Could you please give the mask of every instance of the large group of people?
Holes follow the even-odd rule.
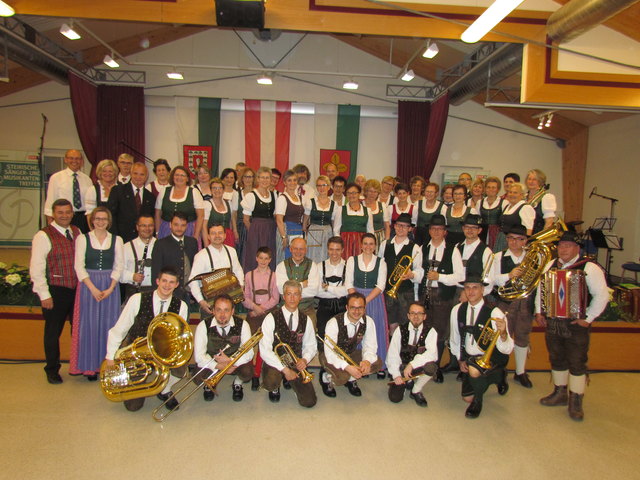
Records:
[[[506,369],[510,354],[515,351],[515,381],[524,387],[533,387],[525,368],[533,320],[547,327],[546,339],[553,371],[554,391],[539,401],[544,405],[567,405],[571,419],[582,419],[589,326],[606,306],[606,283],[600,267],[580,255],[580,239],[572,232],[565,232],[558,243],[558,258],[544,268],[585,272],[589,308],[576,318],[548,308],[537,293],[521,298],[503,298],[495,291],[525,275],[526,241],[545,228],[552,228],[557,217],[555,196],[548,192],[544,172],[530,169],[523,185],[518,174],[474,179],[467,173],[461,174],[456,184],[442,186],[416,175],[407,181],[387,175],[379,181],[359,174],[351,184],[331,164],[313,182],[310,170],[302,164],[283,172],[263,166],[255,170],[241,163],[214,178],[206,165],[199,165],[193,174],[181,164],[172,168],[161,158],[153,164],[154,181],[149,182],[147,166],[127,154],[97,164],[95,185],[81,170],[84,157],[75,149],[65,154],[66,169],[51,176],[44,211],[49,224],[34,236],[31,267],[34,290],[40,297],[45,321],[45,370],[49,383],[61,384],[59,338],[67,315],[73,318],[70,372],[96,381],[102,362],[115,363],[117,349],[144,335],[154,315],[169,311],[188,319],[190,304],[201,313],[194,340],[194,362],[206,372],[218,371],[231,364],[233,400],[243,400],[243,383],[251,382],[251,390],[266,389],[271,402],[279,402],[281,386],[294,390],[300,406],[311,407],[318,401],[307,368],[317,355],[320,365],[319,382],[325,397],[334,398],[337,386],[345,386],[352,396],[363,395],[357,380],[370,375],[389,380],[388,400],[400,403],[406,390],[420,408],[428,405],[423,391],[427,382],[443,383],[445,373],[454,372],[462,383],[461,396],[469,404],[464,415],[473,419],[481,414],[483,396],[492,383],[503,396],[509,388]],[[225,292],[205,292],[203,277],[227,268],[242,290],[243,301]],[[171,375],[159,396],[170,410],[180,404],[171,389],[178,377]],[[232,360],[232,355],[259,329],[262,335],[258,348]],[[139,410],[144,401],[125,401],[126,409]],[[211,402],[217,393],[204,387],[203,398]],[[290,350],[286,356],[279,353],[284,343]]]

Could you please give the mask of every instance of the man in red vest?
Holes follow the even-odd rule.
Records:
[[[33,284],[33,291],[39,296],[45,321],[44,334],[44,346],[46,362],[45,370],[48,382],[52,384],[62,384],[62,379],[59,374],[60,360],[59,338],[63,330],[66,319],[73,311],[77,281],[74,265],[74,255],[75,239],[81,231],[71,223],[74,214],[71,202],[66,199],[58,199],[53,202],[52,209],[53,222],[35,234],[32,243],[32,252],[30,266],[30,273]]]

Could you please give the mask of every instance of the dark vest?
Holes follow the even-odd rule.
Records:
[[[359,269],[358,258],[357,256],[354,256],[354,276],[353,281],[354,287],[358,288],[371,289],[375,288],[378,276],[379,269],[381,258],[379,257],[375,257],[376,262],[375,266],[372,271],[366,272]]]
[[[74,266],[74,254],[75,240],[81,233],[79,229],[73,225],[68,226],[74,241],[71,241],[64,235],[59,232],[55,227],[49,225],[41,230],[49,237],[51,244],[51,248],[46,257],[46,275],[48,286],[57,286],[75,289],[78,282]]]
[[[304,207],[301,203],[300,205],[294,204],[288,196],[289,195],[284,195],[287,204],[283,220],[286,222],[289,222],[298,224],[302,224],[303,217],[304,213]]]
[[[85,268],[88,270],[111,270],[113,267],[115,259],[115,250],[116,236],[112,235],[110,248],[104,250],[94,249],[91,244],[89,234],[85,234],[86,239]]]
[[[423,324],[423,328],[421,333],[418,337],[416,345],[410,345],[410,343],[413,339],[413,327],[409,322],[398,327],[400,331],[400,339],[401,345],[400,352],[401,364],[406,365],[411,362],[416,355],[422,353],[426,350],[425,343],[426,338],[429,333],[431,328]]]
[[[219,332],[217,327],[211,328],[211,324],[213,323],[213,317],[212,317],[204,321],[207,328],[207,336],[208,340],[207,345],[207,354],[213,356],[228,345],[224,353],[228,356],[233,355],[239,348],[241,344],[241,335],[243,323],[243,320],[234,316],[233,318],[235,324],[228,331],[226,336],[222,336]]]
[[[542,202],[543,196],[538,203],[534,209],[535,213],[535,217],[532,232],[532,234],[538,233],[540,231],[544,229],[545,220],[543,219]]]
[[[96,207],[103,206],[107,206],[108,201],[103,201],[101,197],[101,187],[99,183],[95,183],[94,186],[96,194]]]
[[[275,209],[275,196],[274,192],[270,192],[271,202],[266,202],[262,201],[259,195],[255,191],[251,193],[253,193],[255,197],[255,205],[253,211],[251,215],[252,218],[265,218],[272,219],[274,218],[273,214]]]
[[[346,313],[340,313],[334,317],[336,318],[338,329],[337,343],[339,348],[341,348],[347,355],[351,355],[356,349],[360,349],[362,341],[366,332],[366,317],[364,324],[358,324],[354,337],[349,338],[347,326],[344,323],[344,317]]]
[[[380,231],[384,229],[384,212],[383,208],[384,208],[380,202],[377,202],[378,206],[378,212],[374,214],[372,214],[372,218],[374,231]]]
[[[481,276],[483,272],[484,268],[483,259],[483,254],[486,248],[487,248],[484,242],[480,241],[471,255],[467,260],[463,260],[463,265],[466,267],[465,272],[466,276],[474,275]],[[462,257],[464,246],[464,242],[462,242],[457,245],[457,247]]]
[[[209,228],[214,224],[219,224],[223,225],[225,229],[231,228],[231,210],[230,205],[228,201],[223,199],[226,207],[226,213],[220,213],[214,208],[213,201],[211,201],[211,209],[207,225],[207,228]]]
[[[414,242],[410,241],[401,248],[400,252],[396,255],[393,240],[389,240],[385,247],[384,256],[387,266],[387,280],[389,279],[398,261],[405,255],[412,257]],[[399,292],[408,291],[413,289],[413,284],[411,280],[404,280],[398,289]],[[390,289],[392,287],[387,283],[385,286],[385,291]]]
[[[335,202],[331,201],[330,206],[328,211],[319,210],[316,206],[316,199],[312,197],[311,202],[311,207],[309,216],[311,225],[331,225],[331,219],[335,205]]]
[[[477,342],[485,325],[490,319],[492,308],[486,305],[486,301],[476,316],[475,322],[473,326],[467,326],[466,322],[468,302],[464,302],[460,306],[457,317],[458,327],[461,339],[461,359],[465,360],[470,357],[465,348],[465,339],[467,333],[471,334],[475,340]],[[495,348],[490,358],[490,362],[495,366],[505,366],[508,362],[510,356],[504,354]]]
[[[452,257],[454,249],[453,245],[445,243],[445,247],[441,262],[436,261],[434,266],[436,271],[440,274],[448,275],[453,273]],[[423,248],[423,261],[424,275],[423,280],[421,283],[421,298],[424,294],[424,288],[426,288],[428,271],[432,269],[432,265],[430,245],[426,244]],[[441,300],[452,300],[456,291],[456,285],[449,286],[439,283],[438,288]]]
[[[500,224],[500,220],[502,209],[501,210],[502,201],[498,200],[496,207],[488,209],[484,207],[484,198],[480,203],[479,212],[481,216],[483,225],[496,225]]]
[[[523,203],[513,212],[509,214],[503,214],[500,218],[500,223],[502,230],[502,232],[506,234],[510,231],[512,227],[522,225],[522,221],[520,216],[520,212],[522,208],[526,205]]]
[[[272,347],[274,350],[276,346],[281,341],[288,344],[293,350],[297,357],[302,357],[302,352],[303,338],[306,330],[307,322],[307,316],[298,309],[298,325],[295,331],[289,330],[288,323],[288,319],[285,318],[281,308],[277,308],[272,314],[274,319],[274,337]],[[280,341],[276,335],[276,333],[280,337]]]
[[[191,222],[196,220],[196,214],[193,197],[193,188],[187,188],[187,195],[184,201],[178,202],[170,200],[171,194],[173,187],[168,186],[165,190],[161,206],[162,215],[161,216],[162,220],[170,222],[172,217],[175,212],[183,212],[187,217],[187,222]]]
[[[368,214],[368,210],[366,206],[362,206],[363,211],[363,215],[347,215],[347,205],[345,204],[342,208],[341,232],[356,232],[365,233],[367,232]]]
[[[153,308],[153,292],[140,293],[141,297],[139,310],[134,320],[134,322],[128,333],[123,346],[129,345],[131,343],[138,337],[146,337],[148,328],[154,317]],[[166,311],[177,314],[180,314],[181,300],[173,295]]]
[[[309,273],[313,262],[308,258],[306,256],[300,264],[301,265],[296,265],[292,258],[284,259],[284,264],[286,273],[289,280],[295,280],[301,282],[308,280]]]

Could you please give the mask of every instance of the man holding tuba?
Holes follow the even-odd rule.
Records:
[[[198,384],[202,379],[212,376],[214,370],[222,370],[232,361],[230,357],[251,337],[250,325],[240,318],[235,316],[234,302],[228,294],[221,294],[215,297],[212,306],[213,316],[200,322],[197,327],[194,338],[194,358],[199,368],[203,369],[195,380]],[[234,401],[241,401],[244,395],[242,383],[251,381],[253,370],[253,349],[249,349],[227,370],[226,374],[236,374],[232,388],[232,397]],[[215,393],[205,385],[203,393],[205,402],[214,400]]]
[[[604,310],[608,302],[608,291],[604,271],[600,266],[580,255],[580,239],[576,232],[566,231],[558,242],[557,250],[558,258],[549,262],[545,267],[546,277],[539,284],[536,298],[535,319],[538,324],[546,327],[545,338],[552,370],[552,377],[554,384],[553,392],[539,401],[546,406],[564,406],[568,404],[568,412],[571,419],[579,421],[584,417],[582,403],[586,381],[587,361],[590,337],[590,325]],[[544,292],[549,276],[557,279],[553,290],[559,293]],[[578,296],[581,290],[583,297]],[[562,310],[563,305],[568,311]]]
[[[481,276],[467,276],[464,285],[464,290],[467,300],[453,307],[450,318],[451,325],[450,344],[451,351],[458,360],[463,378],[461,395],[469,405],[465,413],[466,418],[477,418],[482,411],[483,395],[491,384],[496,384],[499,395],[505,395],[509,389],[506,380],[506,366],[514,344],[507,328],[507,321],[503,312],[497,308],[493,308],[486,303],[483,296],[484,285]]]
[[[161,313],[170,312],[178,315],[188,321],[189,313],[187,304],[173,294],[179,283],[178,273],[174,267],[166,266],[161,269],[156,280],[157,287],[155,291],[135,294],[128,300],[117,322],[109,331],[105,361],[105,366],[113,366],[116,353],[119,348],[129,345],[137,338],[146,337],[149,325],[154,318]],[[171,375],[166,385],[157,398],[166,401],[171,395],[171,388],[180,378]],[[137,411],[144,405],[145,397],[141,397],[123,401],[125,408],[130,411]],[[167,403],[167,408],[174,409],[178,407],[178,401],[174,399]]]
[[[498,307],[508,315],[509,321],[509,332],[514,337],[515,369],[514,380],[527,388],[532,388],[532,383],[525,369],[529,345],[529,339],[532,327],[533,295],[509,300],[501,298],[498,303]],[[496,254],[493,263],[493,278],[497,287],[503,287],[511,281],[524,275],[525,271],[521,265],[526,253],[524,248],[527,242],[526,228],[522,225],[510,226],[509,231],[505,232],[508,248]]]
[[[271,402],[276,403],[280,401],[280,387],[283,377],[287,380],[294,391],[301,406],[309,408],[316,404],[317,399],[310,375],[305,369],[317,353],[317,345],[314,328],[310,318],[298,308],[301,301],[303,288],[301,284],[294,280],[287,280],[283,286],[284,306],[267,315],[263,321],[262,328],[263,336],[259,344],[260,354],[263,360],[262,377],[262,387],[269,391],[269,398]],[[291,348],[287,354],[284,348],[279,344],[286,344]]]

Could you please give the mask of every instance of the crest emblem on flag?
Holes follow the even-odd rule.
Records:
[[[192,179],[196,177],[196,170],[198,166],[203,163],[207,165],[210,171],[212,167],[213,146],[205,146],[183,145],[183,165],[191,174]]]
[[[320,174],[325,175],[328,164],[334,164],[337,168],[338,174],[348,179],[350,175],[351,151],[348,150],[320,149]]]

